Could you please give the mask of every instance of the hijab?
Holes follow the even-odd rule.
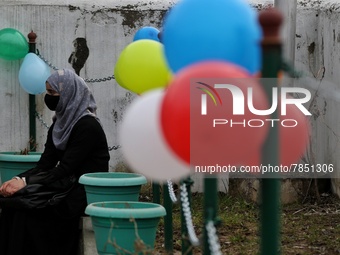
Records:
[[[52,135],[53,142],[57,149],[63,150],[65,149],[74,125],[83,117],[88,115],[96,117],[96,113],[97,105],[91,92],[83,79],[76,74],[73,70],[67,69],[61,69],[53,73],[46,81],[51,85],[52,89],[60,94],[60,98],[55,111],[55,120]]]

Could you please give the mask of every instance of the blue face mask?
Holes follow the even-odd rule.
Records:
[[[52,96],[48,94],[46,94],[44,98],[45,103],[48,108],[52,111],[55,111],[59,101],[60,97],[61,96]]]

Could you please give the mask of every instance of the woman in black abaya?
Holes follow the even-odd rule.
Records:
[[[90,172],[99,172],[108,171],[109,154],[106,137],[99,120],[96,116],[96,104],[92,94],[82,78],[77,75],[72,70],[64,69],[55,72],[47,79],[46,86],[45,105],[55,113],[53,124],[49,129],[44,151],[36,167],[25,172],[0,186],[0,195],[10,198],[16,192],[28,184],[37,183],[48,185],[54,185],[69,176],[76,176],[77,181],[82,174]],[[86,194],[82,185],[77,182],[75,186],[67,197],[60,204],[41,209],[24,209],[2,208],[0,219],[0,255],[76,255],[79,241],[79,220],[86,206]]]

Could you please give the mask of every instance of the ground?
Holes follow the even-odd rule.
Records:
[[[301,202],[282,206],[281,211],[281,255],[333,255],[340,254],[340,199],[336,196],[330,193],[322,193],[318,201],[311,196]],[[221,226],[218,227],[218,235],[221,248],[222,254],[243,255],[250,255],[259,254],[260,240],[259,229],[260,213],[260,209],[259,205],[241,196],[235,196],[222,193],[218,194],[219,202],[219,206],[218,215],[221,220]],[[202,215],[203,201],[203,195],[195,192],[192,196],[192,205],[191,209],[196,233],[200,238],[203,219]],[[182,254],[181,247],[182,247],[180,227],[181,227],[180,214],[180,208],[179,204],[174,204],[173,209],[173,248],[174,254]],[[161,220],[157,233],[157,239],[155,247],[155,254],[166,254],[164,247],[164,221]],[[152,201],[152,191],[144,189],[141,195],[141,199],[147,201]],[[193,249],[192,254],[202,254],[201,246]]]

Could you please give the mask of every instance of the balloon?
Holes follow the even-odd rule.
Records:
[[[196,166],[217,165],[237,165],[250,163],[248,159],[251,154],[259,150],[263,143],[270,123],[265,120],[268,116],[259,116],[254,114],[246,107],[247,101],[248,88],[252,88],[253,94],[253,104],[256,109],[268,109],[268,101],[262,87],[255,79],[251,79],[248,73],[243,68],[227,62],[203,62],[189,66],[177,73],[167,90],[162,104],[161,117],[162,129],[168,143],[175,153],[186,162]],[[237,86],[239,94],[233,97],[227,88],[216,88],[214,84],[230,84]],[[245,102],[236,107],[235,103],[243,92]],[[244,114],[234,114],[233,110],[238,110],[244,108]],[[206,101],[206,106],[204,109],[202,101],[205,95]],[[205,108],[206,114],[201,114]]]
[[[23,58],[28,52],[29,48],[28,47],[28,43],[24,36],[18,31],[14,29],[10,28],[5,28],[1,30],[0,31],[0,57],[7,60],[15,60]]]
[[[120,143],[123,154],[127,162],[133,170],[144,175],[148,178],[158,181],[165,181],[169,179],[176,180],[188,175],[190,170],[190,166],[184,162],[174,154],[168,146],[162,134],[160,127],[160,106],[163,98],[164,92],[160,90],[154,90],[144,94],[133,101],[125,113],[119,132]]]
[[[309,143],[310,126],[307,118],[295,105],[287,104],[287,112],[285,116],[280,116],[281,125],[279,127],[279,139],[280,143],[279,152],[280,163],[284,166],[292,166],[290,165],[299,161],[305,152]]]
[[[46,89],[45,83],[47,79],[50,75],[50,69],[48,65],[43,61],[34,53],[28,53],[25,57],[20,67],[19,74],[19,82],[22,87],[27,93],[32,94],[38,94],[43,93]]]
[[[166,63],[163,53],[163,45],[159,42],[143,39],[130,43],[121,53],[114,69],[114,73],[117,83],[124,88],[136,93],[140,94],[152,89],[165,87],[170,81],[172,77],[171,72]]]
[[[164,46],[166,58],[171,69],[175,73],[187,66],[197,62],[219,60],[234,63],[243,67],[253,74],[259,71],[261,66],[261,50],[260,46],[261,34],[261,29],[257,19],[257,15],[247,1],[241,0],[182,0],[175,5],[165,17],[162,35],[162,42]]]
[[[156,28],[148,26],[147,26],[138,30],[135,35],[133,39],[133,41],[135,41],[143,39],[149,39],[154,40],[159,42],[159,40],[158,35],[160,31]]]

